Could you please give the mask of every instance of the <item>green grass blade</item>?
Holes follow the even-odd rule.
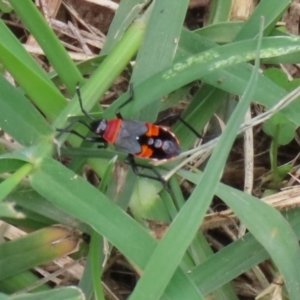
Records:
[[[218,44],[226,44],[232,42],[235,38],[243,26],[245,22],[223,22],[215,24],[206,26],[202,28],[195,30],[194,33],[196,33],[201,36],[211,40]]]
[[[208,24],[212,24],[221,22],[228,21],[231,13],[232,1],[233,0],[214,0],[211,2],[209,18],[208,20]]]
[[[84,80],[76,66],[69,56],[59,40],[47,23],[43,16],[40,13],[37,8],[32,1],[28,0],[19,1],[17,0],[9,0],[9,2],[28,29],[33,35],[45,53],[48,59],[51,63],[54,68],[71,93],[75,93],[75,86],[76,82]]]
[[[41,138],[51,135],[52,131],[50,127],[39,113],[22,94],[0,75],[0,127],[21,144],[29,146],[36,142]]]
[[[131,79],[134,84],[138,84],[157,72],[172,65],[178,45],[181,31],[189,1],[185,0],[176,2],[170,0],[158,1],[154,2],[148,22],[143,42],[137,56],[136,63]],[[143,120],[152,122],[156,120],[159,108],[159,105],[150,105],[140,112],[140,118]],[[166,28],[168,30],[161,30]]]
[[[23,294],[7,298],[7,299],[12,300],[42,300],[40,299],[47,300],[55,300],[59,299],[70,300],[82,300],[83,298],[82,292],[78,288],[74,287],[62,287],[64,288],[60,288],[54,289],[50,291],[41,292],[29,294]]]
[[[181,117],[197,131],[201,133],[201,131],[213,115],[217,109],[224,100],[226,96],[226,93],[220,89],[214,88],[208,85],[202,85],[201,87],[193,97],[188,108],[184,112]],[[180,141],[181,149],[186,150],[191,148],[195,140],[195,136],[193,132],[186,130],[186,126],[180,122],[177,123],[173,130],[176,134]]]
[[[131,300],[137,300],[142,298],[146,300],[159,299],[166,287],[186,250],[193,240],[217,188],[217,184],[221,175],[226,162],[227,157],[234,141],[237,132],[243,120],[245,114],[251,102],[253,89],[257,78],[259,59],[259,51],[261,48],[261,35],[257,45],[256,58],[256,69],[253,73],[249,82],[248,88],[233,113],[216,147],[213,151],[212,155],[207,165],[201,181],[196,187],[187,202],[183,207],[154,251],[145,269],[144,273],[131,296]],[[160,281],[156,283],[156,280],[159,275]],[[179,236],[179,232],[185,233]],[[152,288],[155,281],[155,289]],[[163,264],[164,268],[160,268]]]
[[[179,62],[175,63],[173,67],[167,70],[161,71],[135,87],[135,99],[143,99],[143,101],[135,101],[124,108],[124,115],[131,113],[135,113],[161,96],[171,92],[176,89],[183,86],[192,81],[200,78],[206,76],[211,73],[216,72],[220,69],[235,65],[255,58],[255,54],[256,40],[247,40],[241,42],[233,43],[229,45],[221,46],[192,56]],[[295,37],[280,37],[272,38],[263,38],[260,57],[268,57],[280,55],[284,53],[289,53],[300,51],[300,39]],[[115,101],[104,113],[104,117],[112,117],[117,107],[130,96],[127,92],[120,97],[119,101]],[[298,109],[294,106],[300,105],[295,102],[289,108]],[[264,99],[257,99],[260,103],[264,104]],[[299,118],[291,120],[299,124]],[[155,86],[155,89],[149,90],[149,86]],[[274,104],[276,99],[272,99]]]
[[[29,213],[34,213],[39,215],[41,219],[48,219],[52,220],[52,222],[66,225],[67,226],[81,230],[83,232],[90,234],[92,231],[90,227],[86,224],[73,217],[66,213],[60,210],[36,192],[30,187],[26,186],[20,186],[17,190],[13,191],[5,200],[15,203],[25,211],[27,215]]]
[[[2,174],[6,172],[10,172],[15,171],[21,167],[24,163],[25,162],[15,159],[3,159],[2,157],[0,167],[0,174]]]
[[[52,261],[52,260],[65,255],[69,253],[75,249],[77,244],[75,240],[70,239],[66,236],[70,231],[56,227],[49,227],[51,228],[46,228],[36,231],[16,240],[3,243],[0,246],[0,265],[1,269],[0,276],[0,280],[19,273],[40,264]]]
[[[48,78],[45,79],[45,75],[40,75],[41,71],[36,71],[37,67],[32,67],[31,59],[24,59],[22,55],[19,57],[19,51],[14,52],[14,48],[7,48],[7,45],[3,41],[0,35],[0,60],[6,69],[13,75],[15,79],[40,110],[45,114],[48,119],[53,120],[65,105],[66,100]],[[56,101],[52,101],[53,98]]]
[[[5,198],[12,190],[16,188],[16,187],[27,174],[32,170],[34,166],[32,164],[28,163],[26,163],[15,172],[8,178],[0,184],[0,201],[3,201]]]
[[[270,2],[267,0],[262,0],[258,5],[249,19],[245,24],[236,37],[234,41],[238,41],[251,38],[256,38],[258,34],[259,25],[261,16],[264,16],[265,22],[264,35],[268,35],[273,29],[276,23],[282,16],[291,3],[291,0],[276,0],[272,1],[272,9],[270,9]]]
[[[91,272],[94,290],[95,298],[97,300],[105,300],[104,293],[101,281],[101,277],[103,270],[102,261],[101,257],[103,254],[103,248],[104,244],[103,241],[103,237],[100,235],[95,231],[94,231],[91,236],[90,251],[90,255],[89,253],[91,260],[90,259],[91,267]]]
[[[300,293],[300,288],[299,284],[300,280],[300,254],[298,242],[294,233],[291,229],[289,225],[279,212],[263,202],[245,193],[237,191],[233,194],[229,190],[224,188],[222,192],[222,200],[232,209],[247,228],[264,247],[268,252],[281,273],[284,279],[290,298],[297,300]],[[254,215],[248,213],[250,212],[255,212]]]
[[[37,63],[33,58],[25,49],[20,42],[16,37],[9,29],[6,25],[1,19],[0,21],[0,39],[1,45],[12,52],[24,63],[33,71],[43,78],[45,80],[49,80],[50,83],[50,81],[46,73]]]
[[[190,276],[203,293],[205,295],[211,292],[245,272],[260,263],[269,258],[269,254],[263,246],[252,234],[248,233],[242,238],[232,243],[217,253],[202,264],[196,267],[191,271]],[[246,200],[249,195],[245,195],[246,199],[241,200],[241,196],[245,194],[240,191],[220,183],[219,182],[216,195],[227,202],[234,210],[237,205],[239,213],[244,214],[243,218],[248,218],[247,222],[253,222],[252,227],[258,225],[257,234],[261,235],[265,233],[259,233],[262,227],[272,227],[270,224],[265,225],[264,217],[269,214],[265,212],[266,208],[262,208],[264,212],[260,214],[261,209],[256,207],[262,200],[255,199],[256,204],[252,208],[252,203],[254,199],[250,199]],[[299,240],[300,234],[300,221],[299,216],[300,208],[295,210],[286,212],[285,217],[291,225]],[[183,170],[178,173],[188,180],[196,184],[201,180],[202,175],[193,173]],[[269,235],[267,238],[268,242],[273,237]],[[273,223],[273,228],[277,228],[277,224]],[[279,243],[276,248],[281,249],[281,245]],[[260,220],[255,218],[258,213]],[[289,242],[293,243],[293,237]],[[248,213],[253,210],[255,213]],[[280,223],[282,223],[282,216],[280,216],[281,220]],[[268,210],[273,210],[270,206]],[[266,206],[263,202],[262,206]],[[277,213],[276,219],[279,217]],[[246,201],[247,206],[244,205]],[[270,214],[273,216],[273,212]]]
[[[36,172],[30,175],[31,184],[35,190],[50,201],[60,209],[70,214],[92,226],[97,232],[104,236],[125,255],[131,261],[140,269],[144,268],[156,245],[156,241],[149,235],[147,231],[134,221],[122,210],[110,201],[96,189],[81,178],[52,159],[44,158]],[[191,296],[191,299],[199,299],[199,292],[179,268],[172,279],[177,283],[172,285],[166,290],[166,295],[171,295],[170,299],[186,299],[180,296]],[[138,239],[139,243],[135,243]]]
[[[204,295],[206,295],[221,286],[237,277],[268,258],[268,254],[266,251],[251,234],[246,234],[243,238],[238,240],[221,250],[202,264],[192,270],[189,275],[193,281],[200,289]]]
[[[0,218],[4,217],[9,218],[23,218],[25,217],[24,214],[19,212],[20,211],[15,210],[14,205],[13,205],[9,203],[4,203],[0,202]]]
[[[124,34],[127,29],[131,24],[138,16],[143,9],[150,1],[138,0],[129,0],[125,1],[121,1],[119,4],[119,7],[111,24],[106,39],[103,49],[101,51],[101,55],[105,55],[109,54],[112,50],[118,43]]]
[[[109,55],[106,58],[99,67],[89,79],[86,84],[82,87],[81,91],[84,107],[87,111],[91,110],[101,97],[107,90],[118,76],[124,69],[135,54],[141,42],[144,32],[145,20],[141,17],[132,24],[122,39]],[[73,115],[77,115],[81,112],[77,96],[75,96],[65,109],[61,113],[54,123],[52,128],[63,128],[66,123],[68,116]]]
[[[36,275],[30,271],[26,271],[10,277],[1,281],[0,284],[0,289],[1,291],[6,293],[7,294],[11,294],[25,289],[30,286],[32,286],[41,278]],[[39,286],[34,289],[34,292],[38,292],[47,291],[51,290],[52,288],[46,284],[42,284],[44,285]]]
[[[237,95],[241,95],[247,86],[252,69],[252,65],[243,63],[245,64],[240,64],[224,69],[220,69],[216,72],[209,73],[202,78],[203,82],[207,83],[217,88]],[[268,108],[272,107],[276,103],[287,94],[287,91],[273,82],[268,78],[262,74],[259,74],[259,79],[255,90],[254,99]],[[181,40],[184,45],[180,49],[192,54],[197,53],[197,49],[204,49],[216,47],[217,45],[206,39],[200,39],[194,34],[183,29]],[[291,120],[297,124],[299,119],[297,111],[298,112],[300,108],[297,103],[285,108],[282,112]],[[296,59],[300,55],[297,51],[292,54],[287,55],[294,55]],[[279,64],[281,59],[286,55],[282,55],[277,57]]]
[[[94,292],[95,298],[98,300],[105,300],[104,292],[103,290],[102,283],[98,281],[102,276],[104,268],[105,255],[110,255],[108,253],[104,253],[104,244],[105,242],[103,237],[97,232],[93,231],[91,238],[90,246],[89,251],[89,262],[90,266]],[[112,159],[106,168],[103,176],[101,176],[102,179],[99,188],[100,191],[104,193],[107,189],[107,184],[111,181],[112,173],[113,169],[115,165],[116,158]],[[107,249],[107,252],[111,250]]]

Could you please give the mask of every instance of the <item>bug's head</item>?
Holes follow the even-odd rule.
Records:
[[[94,133],[101,136],[104,134],[107,128],[108,123],[106,119],[102,119],[94,121],[90,124],[90,126],[92,129],[93,133]]]

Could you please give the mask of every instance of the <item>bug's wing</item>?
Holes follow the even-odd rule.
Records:
[[[145,123],[139,121],[129,120],[123,120],[118,136],[115,142],[115,146],[120,150],[127,153],[136,154],[141,152],[141,146],[139,142],[139,137],[145,134],[148,130],[148,128]]]
[[[138,141],[131,138],[123,138],[120,142],[116,142],[115,145],[115,147],[119,150],[123,152],[129,153],[134,155],[140,153],[142,149],[141,146]]]
[[[123,120],[119,135],[123,135],[121,136],[124,137],[131,136],[138,137],[145,134],[149,130],[146,124],[140,121],[132,120]]]

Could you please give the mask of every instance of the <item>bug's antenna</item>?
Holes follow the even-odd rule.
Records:
[[[94,121],[95,120],[83,107],[81,94],[80,89],[79,83],[77,83],[76,87],[76,91],[78,98],[80,106],[82,113],[90,119]]]

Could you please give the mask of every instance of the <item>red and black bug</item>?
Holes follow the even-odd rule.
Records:
[[[166,159],[170,159],[179,155],[180,151],[179,142],[174,134],[166,128],[161,126],[156,125],[135,120],[126,120],[119,118],[108,120],[104,119],[93,121],[90,125],[91,131],[102,138],[107,142],[114,145],[119,150],[137,157],[159,160]]]
[[[120,112],[120,109],[133,99],[133,89],[131,83],[130,88],[130,98],[117,109],[116,114],[117,118],[109,120],[103,119],[96,120],[83,108],[81,95],[79,85],[76,89],[81,109],[81,112],[93,121],[89,124],[81,120],[77,120],[64,129],[57,129],[57,131],[74,134],[87,141],[101,144],[98,148],[106,148],[108,143],[113,145],[119,150],[128,154],[127,161],[132,167],[133,171],[139,176],[161,181],[165,186],[166,182],[156,169],[150,166],[146,166],[136,163],[133,157],[145,158],[155,160],[168,160],[180,155],[180,150],[179,141],[171,131],[165,127],[135,120],[124,120]],[[92,137],[86,137],[82,135],[74,130],[70,129],[77,121],[91,130],[96,136]],[[140,173],[137,167],[141,167],[150,169],[154,172],[156,176]],[[190,126],[184,122],[185,125]]]

